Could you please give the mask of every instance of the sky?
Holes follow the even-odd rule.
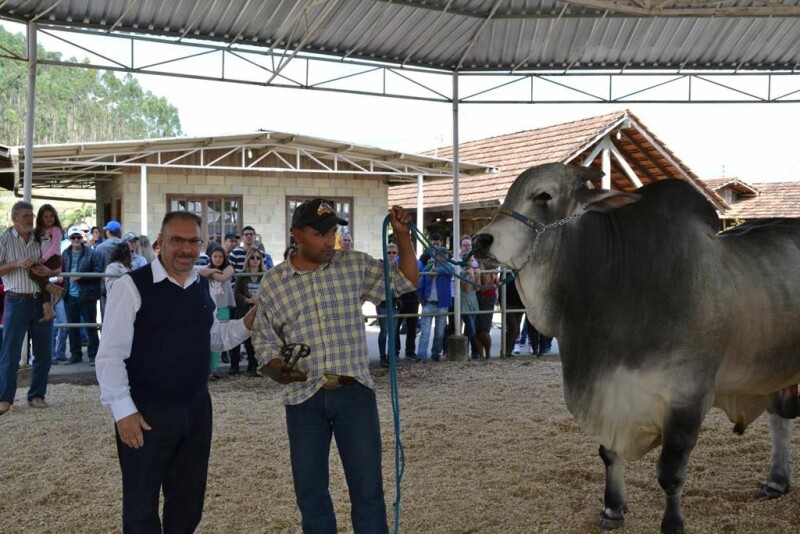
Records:
[[[751,183],[800,180],[800,152],[797,148],[800,103],[738,104],[670,104],[523,104],[519,105],[461,104],[459,108],[459,136],[462,142],[531,129],[627,109],[633,113],[701,178],[735,177]],[[453,138],[453,112],[450,104],[295,89],[287,89],[146,75],[136,75],[144,89],[166,98],[178,109],[184,134],[188,136],[239,134],[261,129],[306,135],[406,152],[419,152],[450,144]],[[38,42],[49,50],[61,51],[66,56],[86,57],[86,53],[41,35]],[[2,23],[9,31],[22,32],[22,26]]]

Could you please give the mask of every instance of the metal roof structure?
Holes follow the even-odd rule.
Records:
[[[382,177],[391,185],[411,181],[415,183],[421,174],[425,178],[453,178],[453,161],[444,158],[405,153],[282,132],[261,131],[246,134],[211,137],[191,137],[48,145],[34,146],[33,151],[33,187],[40,189],[83,189],[95,187],[96,182],[109,180],[131,167],[167,168],[283,174],[345,173],[349,175],[368,175]],[[16,190],[22,186],[21,170],[25,161],[25,147],[0,147],[0,187]],[[494,166],[461,161],[461,175],[481,174],[494,171]]]
[[[0,0],[0,18],[33,26],[86,52],[90,60],[40,61],[46,63],[314,90],[348,92],[436,101],[525,103],[548,102],[800,102],[800,0],[295,0],[177,0],[170,2],[145,0]],[[102,36],[120,46],[90,44],[86,37]],[[19,52],[0,50],[1,57],[26,60]],[[199,57],[214,57],[215,69],[199,65]],[[454,91],[453,73],[458,73],[460,90]]]

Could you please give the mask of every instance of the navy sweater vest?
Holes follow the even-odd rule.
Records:
[[[210,296],[207,279],[200,277],[185,290],[167,279],[154,284],[151,264],[129,273],[141,296],[142,305],[136,315],[131,355],[126,361],[131,396],[135,403],[185,405],[207,389],[210,360],[210,330],[213,323],[214,303]]]

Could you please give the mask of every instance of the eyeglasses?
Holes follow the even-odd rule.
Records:
[[[251,232],[247,232],[243,233],[243,236],[247,237],[251,237],[255,236],[255,234]]]
[[[399,253],[396,251],[387,251],[387,254],[392,255],[396,255]]]
[[[200,248],[204,241],[199,238],[184,238],[177,236],[167,236],[167,242],[172,246],[177,247],[181,247],[185,245],[188,245],[193,248]]]
[[[250,259],[250,261],[257,260],[255,261],[260,261],[261,259],[261,257],[257,256],[251,256]]]
[[[75,236],[71,236],[69,239],[74,241],[75,240],[83,240],[83,237],[78,235],[73,235]]]

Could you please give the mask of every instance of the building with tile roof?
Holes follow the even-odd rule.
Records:
[[[736,178],[719,178],[705,180],[706,184],[726,200],[729,208],[719,214],[725,228],[735,225],[739,222],[756,219],[773,218],[800,218],[800,182],[768,182],[749,184]]]
[[[602,169],[607,174],[593,186],[629,191],[655,181],[672,178],[684,179],[703,194],[720,213],[729,209],[728,202],[702,180],[628,109],[580,120],[463,143],[459,147],[459,159],[495,166],[498,170],[493,173],[459,177],[459,202],[462,234],[473,233],[488,223],[503,200],[510,186],[520,173],[531,167],[550,162],[572,163]],[[453,185],[452,178],[425,182],[423,192],[426,230],[449,235],[453,203]],[[417,206],[417,184],[402,184],[389,188],[389,205]],[[427,153],[442,158],[452,158],[452,146]]]

